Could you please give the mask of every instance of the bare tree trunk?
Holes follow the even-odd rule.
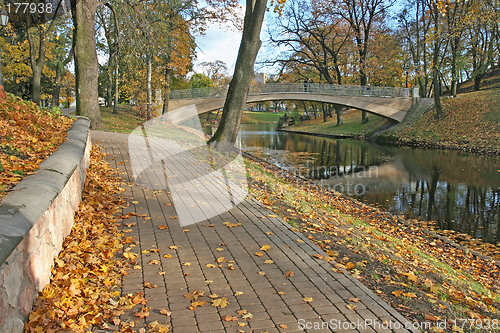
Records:
[[[114,80],[115,78],[114,98],[113,110],[113,114],[117,114],[118,112],[118,108],[117,110],[118,105],[119,91],[119,67],[118,54],[116,54],[115,59]]]
[[[110,59],[109,59],[107,71],[108,75],[107,89],[106,100],[106,106],[109,107],[112,105],[113,95],[113,76],[112,63],[114,57],[112,52],[110,55]]]
[[[98,62],[96,50],[95,27],[95,16],[98,0],[71,0],[71,8],[74,27],[73,36],[73,43],[75,58],[76,98],[76,114],[89,117],[92,129],[98,129],[103,127],[98,101]]]
[[[335,110],[337,117],[337,122],[336,126],[342,125],[343,123],[343,113],[342,106],[337,104],[335,104]]]
[[[220,124],[216,132],[208,143],[215,144],[216,150],[225,151],[229,151],[236,140],[240,125],[244,107],[247,101],[248,92],[254,75],[253,69],[256,57],[261,45],[259,37],[264,16],[266,10],[267,0],[247,0],[246,7],[243,32],[233,77],[229,86],[227,95]]]
[[[165,73],[165,79],[166,83],[165,85],[164,100],[162,113],[164,114],[168,112],[169,99],[170,91],[170,74],[171,70],[167,63],[167,67]]]
[[[62,79],[62,69],[59,63],[56,67],[56,74],[54,88],[53,86],[52,99],[51,106],[54,107],[59,106],[60,92],[61,83]]]
[[[153,119],[152,104],[152,57],[148,50],[148,53],[146,57],[147,75],[147,120]]]

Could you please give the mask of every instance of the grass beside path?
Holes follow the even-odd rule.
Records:
[[[380,116],[369,114],[369,120],[366,124],[361,124],[361,111],[355,110],[344,112],[343,120],[343,124],[339,126],[336,126],[336,116],[327,119],[324,123],[322,115],[316,119],[305,121],[298,125],[294,125],[284,128],[288,131],[294,131],[305,132],[313,134],[318,134],[336,136],[347,136],[362,137],[368,135],[388,122],[387,120]]]

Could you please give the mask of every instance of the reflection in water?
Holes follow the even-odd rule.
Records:
[[[365,141],[333,139],[274,131],[275,124],[242,125],[239,138],[239,145],[245,151],[285,168],[299,176],[314,179],[319,182],[326,188],[334,189],[368,203],[381,205],[383,209],[410,217],[436,221],[441,228],[460,231],[493,243],[500,242],[500,161],[499,157],[483,156],[451,151],[418,149],[414,148],[389,146]]]

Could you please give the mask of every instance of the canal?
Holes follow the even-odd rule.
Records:
[[[285,132],[277,132],[274,124],[243,124],[239,134],[238,143],[242,150],[282,167],[299,176],[314,180],[324,187],[338,191],[364,202],[377,206],[394,214],[434,222],[442,229],[458,231],[491,243],[500,243],[500,157],[478,155],[453,151],[400,147],[361,140],[335,139]],[[212,135],[211,128],[206,128],[205,132]]]

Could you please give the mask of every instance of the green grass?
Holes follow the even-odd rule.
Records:
[[[277,123],[280,117],[281,118],[284,114],[285,116],[285,112],[281,112],[277,113],[265,111],[259,112],[253,112],[245,111],[242,118],[242,122],[240,123],[247,124],[272,123]]]
[[[314,120],[306,121],[298,125],[294,125],[286,128],[288,130],[305,132],[315,134],[336,135],[340,136],[349,135],[358,136],[367,135],[386,123],[388,121],[384,118],[370,113],[368,117],[369,121],[365,124],[361,124],[361,111],[350,111],[352,112],[345,113],[343,119],[344,123],[340,126],[336,126],[336,117],[328,118],[327,122],[323,122],[322,116]]]
[[[106,131],[115,132],[126,133],[130,133],[136,128],[146,121],[145,119],[139,116],[138,112],[130,105],[119,105],[117,114],[112,114],[113,108],[104,107],[100,107],[101,115]]]

